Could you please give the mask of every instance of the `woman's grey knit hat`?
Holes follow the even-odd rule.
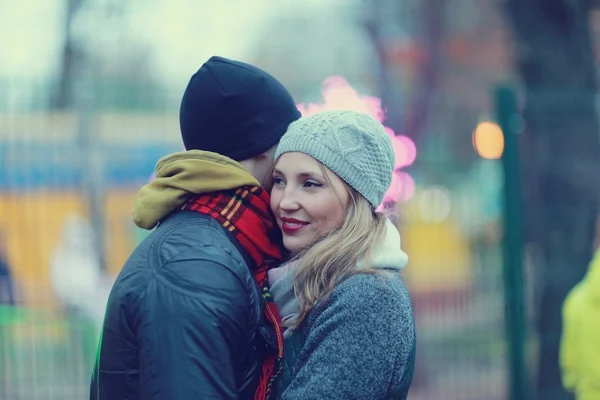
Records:
[[[281,140],[276,151],[275,160],[283,153],[292,152],[300,152],[313,157],[339,176],[343,180],[369,201],[375,209],[382,203],[385,194],[391,183],[395,164],[395,157],[391,139],[384,129],[383,125],[367,114],[353,111],[324,111],[301,118],[290,125]]]

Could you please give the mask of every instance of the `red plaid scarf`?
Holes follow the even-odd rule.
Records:
[[[248,186],[229,191],[223,191],[201,195],[192,196],[181,208],[199,212],[210,216],[216,220],[232,233],[240,243],[248,252],[255,264],[254,277],[261,289],[264,305],[265,314],[275,330],[278,350],[277,354],[269,354],[264,361],[262,368],[259,384],[254,396],[254,400],[265,400],[269,399],[273,382],[280,371],[283,354],[283,333],[280,314],[269,292],[267,272],[281,262],[281,249],[277,244],[279,240],[279,233],[269,209],[269,195],[263,188]]]

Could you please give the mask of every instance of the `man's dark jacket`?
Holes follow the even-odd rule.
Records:
[[[158,221],[163,221],[135,250],[120,272],[109,297],[98,356],[91,385],[90,399],[114,400],[129,399],[160,400],[215,399],[251,399],[256,388],[264,355],[274,341],[273,332],[264,316],[261,293],[251,271],[253,266],[249,255],[239,242],[214,219],[194,211],[175,211],[165,218],[165,204],[176,204],[185,192],[201,192],[211,176],[223,171],[232,179],[219,184],[235,186],[256,181],[244,171],[222,170],[231,166],[220,164],[219,155],[207,153],[206,159],[185,159],[188,152],[178,158],[171,169],[180,173],[165,172],[166,176],[145,187],[138,196],[134,210],[134,217],[139,226],[152,226]]]

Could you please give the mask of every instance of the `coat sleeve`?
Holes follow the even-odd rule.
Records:
[[[576,342],[576,326],[577,300],[580,294],[580,287],[578,284],[566,298],[564,303],[562,312],[563,324],[563,328],[560,345],[559,355],[562,378],[562,382],[565,389],[574,392],[579,374],[577,370],[576,351],[575,352]]]
[[[405,376],[412,376],[414,347],[415,342],[414,325],[410,301],[407,294],[387,289],[371,275],[364,280],[358,280],[349,285],[342,284],[325,303],[322,310],[312,324],[293,369],[294,377],[282,395],[282,400],[317,399],[370,399],[374,400],[387,398],[402,381]]]
[[[237,385],[240,359],[248,340],[247,334],[250,315],[247,285],[224,264],[212,261],[201,255],[189,255],[184,259],[166,265],[166,273],[158,275],[144,292],[141,304],[141,318],[137,333],[140,350],[140,378],[139,382],[140,398],[151,400],[192,399],[238,399]],[[189,271],[195,271],[195,277]]]

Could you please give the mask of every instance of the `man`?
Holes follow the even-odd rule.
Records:
[[[192,77],[184,94],[180,111],[181,134],[187,151],[166,156],[157,163],[155,180],[142,188],[134,204],[133,216],[137,225],[146,229],[157,227],[135,250],[117,278],[108,301],[104,325],[91,387],[91,399],[263,399],[267,398],[282,350],[280,318],[270,299],[266,285],[266,271],[280,260],[279,233],[271,218],[268,194],[260,186],[271,167],[276,146],[289,124],[300,117],[291,95],[274,77],[253,66],[219,57],[212,57]]]

